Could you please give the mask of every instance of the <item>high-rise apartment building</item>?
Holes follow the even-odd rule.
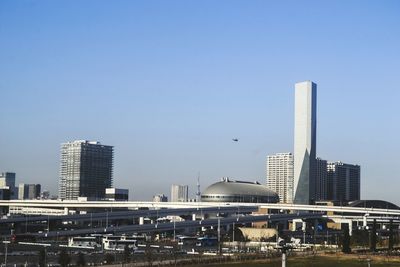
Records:
[[[318,201],[323,200],[327,200],[327,161],[317,157],[316,162],[316,171],[315,192],[315,200]]]
[[[296,83],[295,88],[295,116],[294,139],[294,203],[299,204],[309,204],[315,200],[316,161],[316,115],[317,93],[317,85],[309,80],[304,82]]]
[[[61,162],[60,173],[59,196],[62,199],[66,199],[71,200],[80,197],[86,197],[90,199],[104,199],[105,195],[105,188],[112,188],[113,160],[113,147],[100,144],[99,142],[80,140],[61,144]]]
[[[281,203],[293,203],[294,192],[293,190],[294,184],[293,153],[278,153],[274,155],[269,155],[267,158],[267,181],[266,183],[267,187],[275,192],[279,195],[279,199]]]
[[[340,162],[328,162],[327,167],[327,199],[340,202],[345,202],[352,201],[360,199],[360,165],[355,165],[343,163],[339,161]]]
[[[173,184],[171,187],[171,202],[188,202],[188,186],[186,185],[177,185]]]

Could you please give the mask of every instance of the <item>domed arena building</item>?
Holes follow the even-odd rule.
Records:
[[[251,182],[231,180],[227,178],[222,178],[222,180],[209,186],[209,187],[205,189],[201,196],[201,201],[206,202],[231,202],[254,203],[275,203],[279,202],[279,197],[277,193],[269,189],[264,185],[257,182]]]

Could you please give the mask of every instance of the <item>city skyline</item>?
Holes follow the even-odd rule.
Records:
[[[97,140],[115,147],[114,185],[129,189],[135,200],[149,200],[157,193],[168,194],[171,184],[188,184],[193,199],[199,171],[202,189],[225,176],[240,180],[264,181],[266,155],[293,150],[294,95],[293,83],[309,79],[318,83],[318,157],[331,160],[356,163],[362,166],[362,199],[384,199],[400,205],[400,200],[394,192],[387,192],[386,184],[398,185],[397,156],[400,146],[397,136],[400,129],[397,118],[400,113],[397,71],[400,67],[399,7],[399,3],[388,1],[384,4],[351,2],[320,3],[316,2],[283,4],[256,2],[249,4],[237,2],[202,3],[162,2],[158,4],[120,2],[112,6],[100,1],[97,5],[87,2],[70,4],[45,2],[25,5],[3,0],[0,4],[0,33],[4,41],[0,42],[2,111],[0,121],[4,128],[0,137],[0,172],[15,172],[17,183],[40,183],[54,194],[58,189],[59,143],[77,139]]]

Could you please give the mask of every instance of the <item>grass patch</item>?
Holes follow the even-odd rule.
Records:
[[[340,266],[349,267],[366,267],[367,263],[366,258],[359,258],[356,256],[348,256],[341,255],[337,256],[317,256],[289,258],[287,263],[287,267],[336,267]],[[235,263],[213,264],[207,264],[207,267],[266,267],[264,266],[273,267],[281,267],[281,263],[280,259],[274,259],[272,260],[263,260],[251,262]],[[400,258],[384,258],[374,257],[371,263],[371,266],[400,267]]]

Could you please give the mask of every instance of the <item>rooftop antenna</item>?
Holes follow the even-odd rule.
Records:
[[[196,198],[196,202],[201,202],[201,198],[200,185],[200,172],[198,173],[197,182],[197,187]]]

